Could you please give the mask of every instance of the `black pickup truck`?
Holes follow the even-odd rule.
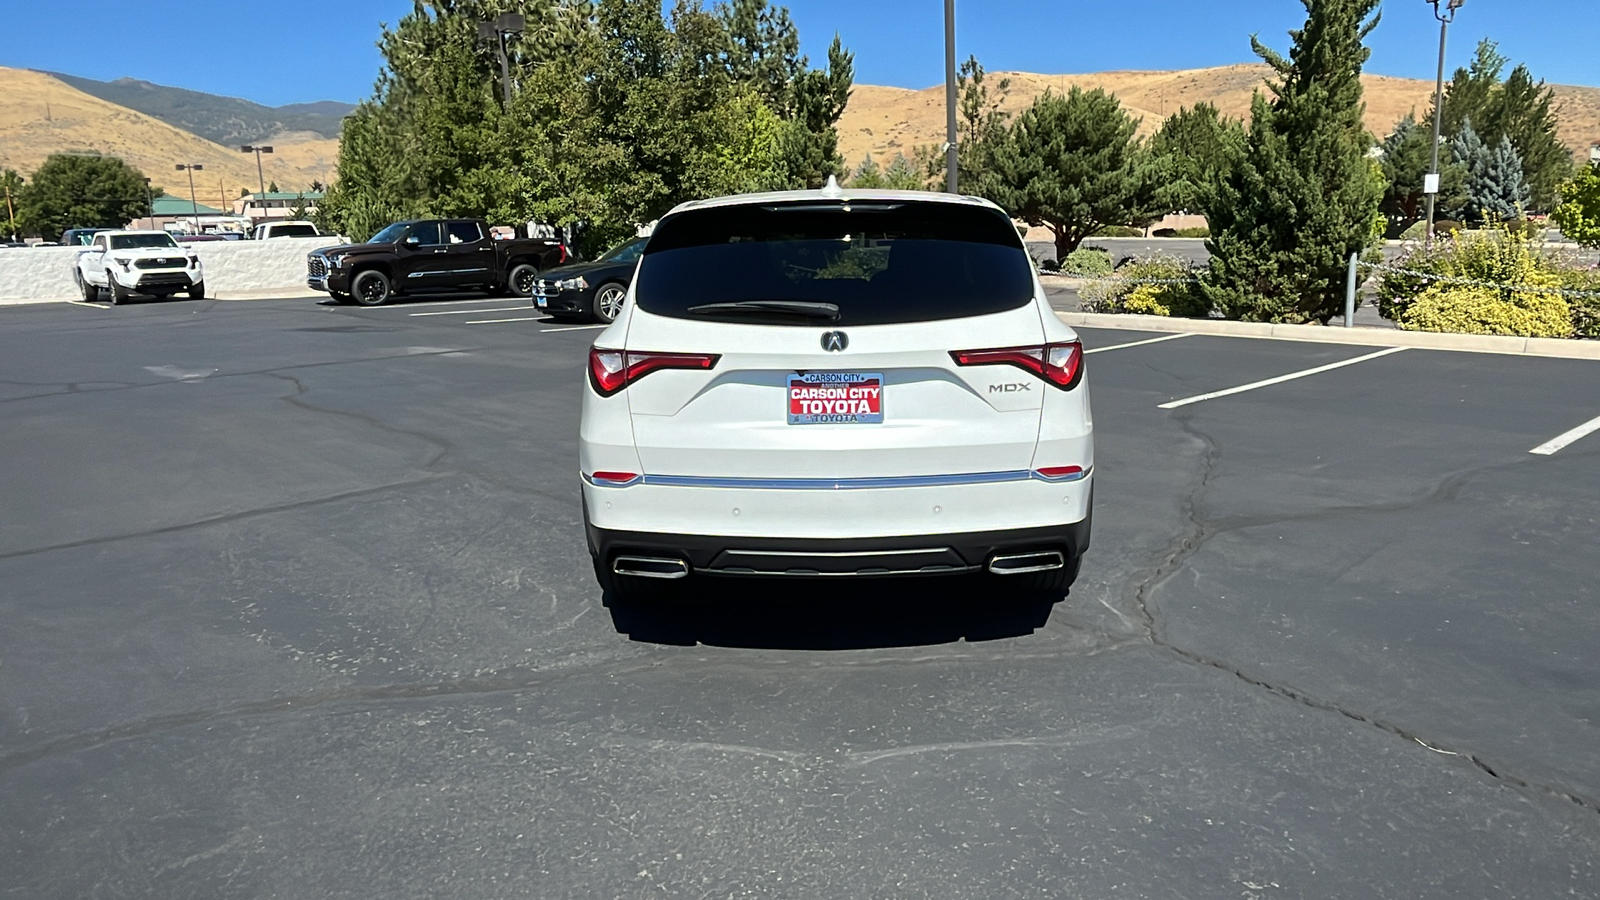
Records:
[[[321,248],[308,254],[308,285],[341,301],[376,307],[401,294],[464,290],[531,296],[539,272],[567,261],[567,248],[554,239],[494,239],[486,222],[479,219],[428,219],[393,223],[364,243]]]

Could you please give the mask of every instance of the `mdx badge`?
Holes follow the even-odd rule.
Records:
[[[846,334],[840,331],[828,331],[821,336],[821,347],[828,352],[843,352],[848,346],[849,340]]]

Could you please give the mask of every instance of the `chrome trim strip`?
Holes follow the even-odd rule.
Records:
[[[995,472],[920,476],[893,476],[832,479],[818,478],[779,479],[666,475],[644,475],[626,483],[596,481],[588,474],[583,474],[584,481],[593,486],[623,488],[638,484],[661,486],[753,490],[858,490],[958,486],[982,484],[1009,483],[1034,480],[1050,483],[1074,483],[1088,478],[1093,471],[1092,467],[1080,473],[1057,478],[1048,478],[1032,470],[1015,470]]]
[[[1032,475],[1027,469],[1011,471],[944,475],[867,477],[833,479],[819,478],[795,478],[785,479],[658,475],[645,475],[642,479],[643,484],[663,486],[765,490],[858,490],[949,486],[1027,481]]]

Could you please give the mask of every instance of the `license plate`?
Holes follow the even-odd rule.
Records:
[[[548,301],[546,297],[542,296],[538,296],[536,299],[537,308],[543,309],[548,307]]]
[[[788,375],[788,423],[792,425],[819,424],[877,424],[883,422],[883,377],[881,373],[853,373],[826,372]]]

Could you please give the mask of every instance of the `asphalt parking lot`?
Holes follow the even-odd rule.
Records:
[[[619,607],[594,587],[580,526],[575,437],[583,356],[595,329],[551,323],[512,301],[427,301],[367,310],[288,300],[0,308],[0,897],[1385,897],[1600,897],[1600,561],[1600,432],[1573,436],[1600,414],[1600,362],[1083,329],[1097,422],[1095,535],[1080,581],[1067,597],[1010,601],[974,580],[779,587],[732,582],[680,607]]]

